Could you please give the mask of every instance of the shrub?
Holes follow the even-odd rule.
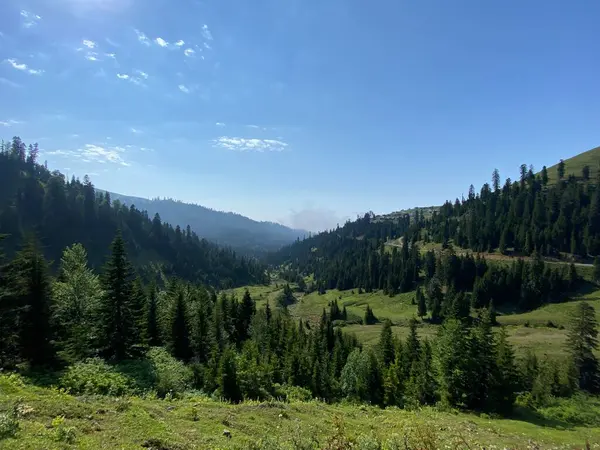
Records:
[[[313,396],[310,390],[302,387],[289,385],[281,385],[276,391],[276,397],[283,398],[289,402],[307,402],[312,400]]]
[[[154,377],[154,387],[159,397],[172,396],[179,396],[185,392],[191,385],[193,378],[192,370],[182,362],[174,358],[165,349],[156,347],[149,350],[147,357],[152,365]]]
[[[64,416],[58,416],[53,419],[52,423],[52,427],[54,430],[54,439],[58,442],[63,442],[69,444],[74,444],[76,436],[76,431],[75,427],[69,427],[65,425],[65,420]]]
[[[60,386],[64,388],[70,393],[74,394],[103,395],[108,395],[121,396],[131,392],[132,388],[132,383],[126,376],[116,371],[115,368],[109,365],[103,360],[99,358],[91,358],[70,366],[60,380]]]
[[[2,413],[0,416],[0,440],[7,439],[15,436],[19,429],[19,423],[16,414],[12,413]]]

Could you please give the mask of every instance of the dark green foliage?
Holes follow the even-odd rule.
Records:
[[[218,384],[221,396],[225,399],[231,402],[236,403],[241,401],[242,397],[238,383],[237,377],[236,356],[234,352],[228,349],[223,354],[220,361],[219,370],[219,380]]]
[[[416,291],[416,293],[417,315],[421,318],[422,318],[427,315],[427,311],[426,300],[422,290],[419,286]]]
[[[373,310],[369,307],[371,306],[367,305],[366,308],[364,316],[364,324],[366,325],[370,325],[374,324],[378,322],[378,320],[375,316]]]
[[[100,331],[100,340],[104,355],[108,358],[120,361],[136,354],[136,347],[140,340],[140,332],[136,319],[136,304],[133,298],[133,269],[128,260],[123,239],[119,232],[111,245],[111,254],[104,270],[102,281],[104,292],[100,307],[100,323],[102,327]]]
[[[392,332],[392,325],[390,321],[386,320],[383,324],[379,342],[379,349],[381,362],[384,368],[389,367],[394,360],[395,356],[394,344]]]
[[[596,256],[594,259],[593,268],[593,281],[598,284],[600,284],[600,257]]]
[[[148,289],[147,296],[148,302],[147,300],[146,320],[145,335],[147,343],[151,347],[161,346],[162,342],[159,325],[157,297],[157,288],[155,283],[151,283]]]
[[[591,392],[598,392],[600,389],[600,377],[598,361],[594,354],[594,350],[598,349],[598,326],[594,308],[586,302],[581,302],[577,306],[571,318],[571,322],[567,342],[568,351],[570,352],[572,364],[575,369],[579,387],[584,390]]]
[[[77,241],[87,249],[91,268],[99,269],[105,260],[106,252],[117,230],[121,229],[128,252],[145,281],[160,279],[160,273],[169,276],[177,276],[191,281],[225,287],[266,282],[265,268],[253,258],[239,257],[231,250],[221,248],[200,238],[192,231],[184,233],[157,217],[152,221],[148,213],[124,204],[117,200],[113,201],[108,193],[98,192],[87,176],[81,181],[77,179],[68,180],[58,171],[51,172],[44,166],[20,158],[24,144],[19,138],[14,138],[12,144],[0,150],[0,234],[5,233],[10,235],[6,240],[6,251],[11,258],[22,243],[23,234],[35,229],[42,243],[43,252],[48,259],[56,261],[60,259],[63,249]]]
[[[190,360],[192,353],[190,339],[190,332],[188,306],[185,292],[182,286],[177,285],[172,289],[173,297],[169,299],[172,304],[171,309],[169,330],[170,330],[169,348],[173,356],[184,361]]]
[[[37,242],[31,237],[22,250],[18,252],[8,269],[9,294],[18,312],[16,319],[18,338],[18,347],[21,359],[34,366],[42,366],[50,363],[54,360],[53,331],[51,325],[51,300],[50,283],[47,264]]]
[[[278,305],[281,307],[285,308],[290,305],[294,304],[296,300],[290,287],[289,284],[286,283],[281,294],[278,297]]]

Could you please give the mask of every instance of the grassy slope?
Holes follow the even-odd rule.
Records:
[[[572,174],[581,178],[582,168],[586,165],[590,166],[591,171],[590,172],[591,179],[595,179],[597,175],[600,162],[600,146],[579,154],[573,157],[564,160],[565,164],[565,178]],[[557,170],[557,165],[548,168],[549,180],[554,183],[558,179]]]
[[[573,426],[547,415],[516,414],[522,419],[491,419],[470,414],[439,412],[429,408],[415,412],[393,409],[383,410],[367,406],[329,405],[315,402],[305,403],[246,403],[234,406],[198,397],[192,397],[176,401],[142,399],[138,398],[120,399],[97,397],[75,397],[49,389],[20,384],[0,375],[0,412],[9,411],[18,400],[26,414],[20,420],[20,429],[16,437],[0,441],[0,447],[4,449],[55,449],[69,448],[92,449],[102,448],[139,449],[143,447],[166,450],[183,449],[252,448],[310,448],[290,446],[290,440],[299,439],[306,443],[313,439],[318,441],[318,448],[324,448],[328,438],[335,432],[334,418],[343,418],[344,435],[359,440],[371,436],[383,441],[395,439],[404,447],[404,435],[412,444],[412,448],[480,448],[485,445],[489,448],[582,448],[587,439],[594,445],[600,435],[600,428]],[[60,427],[71,428],[75,437],[71,444],[58,441]],[[50,425],[56,416],[65,416],[65,423],[59,427]],[[222,434],[224,429],[231,431],[232,439],[226,439]],[[596,412],[600,407],[600,402],[588,403]],[[261,439],[262,445],[249,447]],[[263,440],[270,440],[272,445],[266,445]]]

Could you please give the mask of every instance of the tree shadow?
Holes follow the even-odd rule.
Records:
[[[574,428],[574,425],[568,422],[560,420],[549,418],[542,415],[538,412],[532,409],[522,406],[515,405],[513,413],[509,418],[530,423],[537,426],[559,429],[569,430]]]

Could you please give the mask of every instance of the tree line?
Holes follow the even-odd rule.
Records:
[[[86,251],[80,243],[64,249],[57,278],[49,276],[47,262],[35,241],[29,241],[12,260],[2,264],[0,276],[0,366],[6,369],[27,366],[39,370],[54,370],[97,356],[113,364],[142,359],[149,349],[162,347],[194,372],[193,383],[196,388],[233,402],[276,397],[285,389],[293,389],[330,402],[345,399],[385,406],[414,406],[438,403],[466,409],[509,413],[519,392],[535,403],[553,395],[568,395],[581,389],[596,393],[598,386],[598,364],[593,352],[597,347],[597,325],[593,308],[584,302],[578,305],[571,324],[568,342],[569,364],[560,367],[541,362],[532,355],[519,364],[503,329],[494,334],[492,309],[482,308],[476,318],[449,315],[432,341],[419,338],[416,319],[411,320],[407,339],[393,337],[390,321],[383,324],[378,345],[364,348],[354,336],[335,326],[334,321],[346,313],[333,303],[317,322],[297,321],[290,316],[285,302],[273,307],[268,303],[259,308],[247,290],[241,299],[209,287],[173,278],[162,291],[153,283],[146,285],[135,275],[122,236],[118,233],[111,245],[109,257],[100,276],[88,267]]]
[[[543,255],[559,257],[562,252],[581,257],[600,255],[600,170],[595,179],[591,179],[589,166],[583,166],[580,176],[571,175],[565,179],[566,164],[562,159],[556,168],[556,183],[550,183],[548,171],[544,165],[540,173],[535,174],[532,166],[521,165],[519,180],[513,182],[509,177],[502,186],[498,170],[493,171],[491,184],[485,183],[479,192],[471,185],[466,199],[448,201],[430,218],[421,220],[422,237],[439,242],[447,242],[451,240],[457,245],[479,252],[498,250],[501,254],[513,253],[527,255],[537,252]]]
[[[11,255],[18,249],[26,234],[34,232],[41,241],[45,256],[54,261],[58,260],[64,247],[75,242],[83,243],[88,252],[91,265],[97,269],[103,264],[106,250],[118,229],[122,235],[137,271],[147,280],[154,278],[160,284],[162,277],[174,276],[207,284],[223,286],[234,286],[267,282],[265,267],[253,258],[239,257],[234,251],[219,247],[200,238],[188,226],[184,228],[163,222],[157,213],[151,219],[146,212],[136,209],[134,205],[127,207],[118,201],[111,201],[109,193],[97,191],[87,176],[81,181],[73,177],[68,181],[61,172],[48,170],[46,166],[37,163],[39,152],[37,145],[27,146],[16,136],[10,143],[2,143],[0,150],[0,233],[9,235],[4,244],[7,252]]]

